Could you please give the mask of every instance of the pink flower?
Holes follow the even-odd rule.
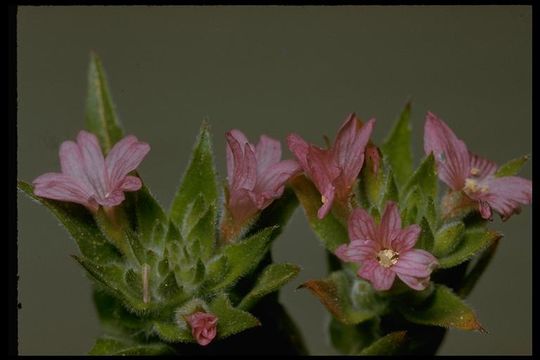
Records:
[[[217,332],[216,326],[218,319],[215,315],[209,313],[201,312],[196,312],[188,316],[186,316],[186,320],[189,324],[192,330],[192,335],[201,346],[205,346],[209,344],[215,337]]]
[[[143,185],[138,177],[126,175],[137,167],[149,151],[151,146],[139,141],[134,135],[126,136],[113,147],[105,159],[103,155],[96,136],[86,131],[80,131],[77,137],[77,142],[65,141],[61,144],[59,154],[62,173],[47,173],[40,176],[33,181],[35,195],[56,200],[73,202],[81,204],[93,211],[97,210],[99,206],[110,207],[118,205],[125,199],[124,191],[137,191]]]
[[[360,263],[361,265],[357,273],[359,277],[369,280],[376,290],[390,290],[396,275],[406,284],[416,290],[424,290],[429,283],[429,278],[432,271],[438,264],[437,259],[427,251],[413,248],[418,239],[421,229],[417,224],[411,225],[401,230],[401,221],[396,204],[392,202],[388,202],[381,218],[380,224],[376,225],[373,218],[363,209],[358,208],[353,211],[348,222],[348,228],[350,243],[339,246],[335,253],[343,261]]]
[[[426,118],[424,137],[424,147],[426,154],[433,152],[437,165],[439,178],[449,186],[452,190],[461,191],[478,204],[478,209],[485,220],[491,218],[493,209],[499,213],[504,221],[514,213],[518,213],[520,209],[519,204],[530,204],[532,200],[532,181],[517,176],[495,177],[494,175],[497,170],[497,164],[469,152],[466,146],[442,120],[429,111]]]
[[[286,181],[300,169],[295,160],[281,160],[281,147],[280,142],[265,135],[261,136],[258,144],[254,147],[240,130],[232,130],[226,134],[227,140],[227,165],[229,192],[227,205],[235,221],[241,223],[269,205],[275,199],[282,195]]]
[[[316,146],[309,144],[296,134],[290,134],[287,139],[289,147],[296,157],[305,173],[309,176],[321,194],[322,205],[318,211],[319,220],[324,218],[331,208],[335,198],[341,201],[347,200],[364,162],[364,153],[376,120],[372,119],[362,126],[355,114],[351,114],[339,130],[333,146],[328,149],[322,149]]]

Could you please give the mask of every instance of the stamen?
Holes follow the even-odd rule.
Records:
[[[388,268],[396,264],[399,258],[399,253],[396,252],[390,249],[384,249],[380,251],[379,252],[376,258],[380,265],[386,268]]]
[[[465,181],[465,190],[467,190],[471,192],[477,192],[479,188],[477,181],[473,179],[469,178],[468,177]]]
[[[148,264],[144,264],[142,268],[142,273],[143,293],[143,301],[145,304],[149,302],[148,282],[148,274],[150,267]]]
[[[477,176],[480,172],[480,169],[475,167],[474,167],[470,170],[470,174],[473,176]]]
[[[329,200],[323,195],[322,194],[321,199],[322,204],[324,204]]]

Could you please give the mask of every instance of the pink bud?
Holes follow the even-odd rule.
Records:
[[[209,344],[215,337],[217,332],[216,326],[218,319],[215,315],[209,313],[201,312],[196,312],[188,316],[186,316],[186,320],[192,328],[192,335],[201,346],[205,346]]]

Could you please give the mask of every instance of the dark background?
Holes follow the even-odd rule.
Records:
[[[283,140],[289,132],[297,132],[310,141],[322,144],[322,133],[333,137],[347,114],[353,111],[363,118],[377,117],[373,140],[380,145],[407,99],[413,99],[413,131],[416,162],[422,155],[423,117],[428,109],[440,115],[475,152],[500,163],[531,151],[532,111],[532,47],[531,40],[532,8],[524,6],[443,6],[227,7],[19,7],[17,16],[18,98],[18,177],[29,182],[44,172],[59,171],[58,147],[63,140],[73,139],[83,126],[87,67],[90,50],[95,50],[102,58],[109,77],[112,93],[124,128],[153,146],[139,170],[149,187],[166,208],[174,194],[202,119],[207,117],[212,126],[218,170],[225,177],[224,132],[232,128],[240,128],[254,141],[262,133]],[[19,351],[23,354],[86,354],[101,331],[91,302],[89,280],[69,255],[77,253],[76,245],[48,211],[18,194],[19,294]],[[532,260],[531,207],[525,207],[522,214],[503,224],[497,218],[492,226],[505,234],[496,257],[467,302],[475,308],[488,334],[451,331],[439,354],[531,354],[532,338]],[[303,331],[311,354],[334,354],[324,334],[329,316],[320,303],[305,290],[294,290],[304,280],[325,276],[323,249],[307,225],[301,210],[297,210],[284,234],[274,243],[275,261],[298,263],[303,269],[299,276],[282,290],[281,299]],[[528,163],[521,175],[530,178],[532,165]]]

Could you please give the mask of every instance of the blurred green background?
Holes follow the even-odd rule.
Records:
[[[139,171],[160,202],[167,208],[184,170],[202,118],[207,118],[212,126],[218,171],[225,177],[224,133],[231,128],[240,128],[254,141],[263,133],[283,140],[289,132],[297,132],[309,141],[323,144],[322,134],[333,136],[348,113],[354,111],[362,118],[377,117],[373,140],[380,144],[407,99],[413,99],[413,131],[416,162],[422,155],[423,117],[428,109],[440,115],[475,152],[500,163],[531,151],[532,121],[532,7],[522,6],[443,6],[223,7],[81,7],[19,7],[17,16],[18,96],[18,178],[30,181],[44,172],[59,170],[58,149],[62,140],[73,139],[83,126],[87,66],[91,49],[96,51],[103,59],[117,108],[125,129],[153,146]],[[75,244],[48,211],[18,194],[19,293],[19,350],[21,354],[85,354],[101,332],[90,297],[90,284],[80,267],[68,255],[78,253]],[[493,262],[468,300],[490,334],[450,331],[439,354],[532,354],[532,207],[525,207],[522,214],[503,224],[497,218],[492,225],[506,234]],[[301,328],[311,354],[335,354],[324,334],[329,316],[321,304],[305,290],[294,290],[304,280],[325,276],[323,249],[307,225],[301,210],[297,210],[289,226],[273,247],[276,261],[299,263],[303,269],[299,276],[282,290],[281,299]],[[530,178],[532,166],[529,162],[520,175]]]

